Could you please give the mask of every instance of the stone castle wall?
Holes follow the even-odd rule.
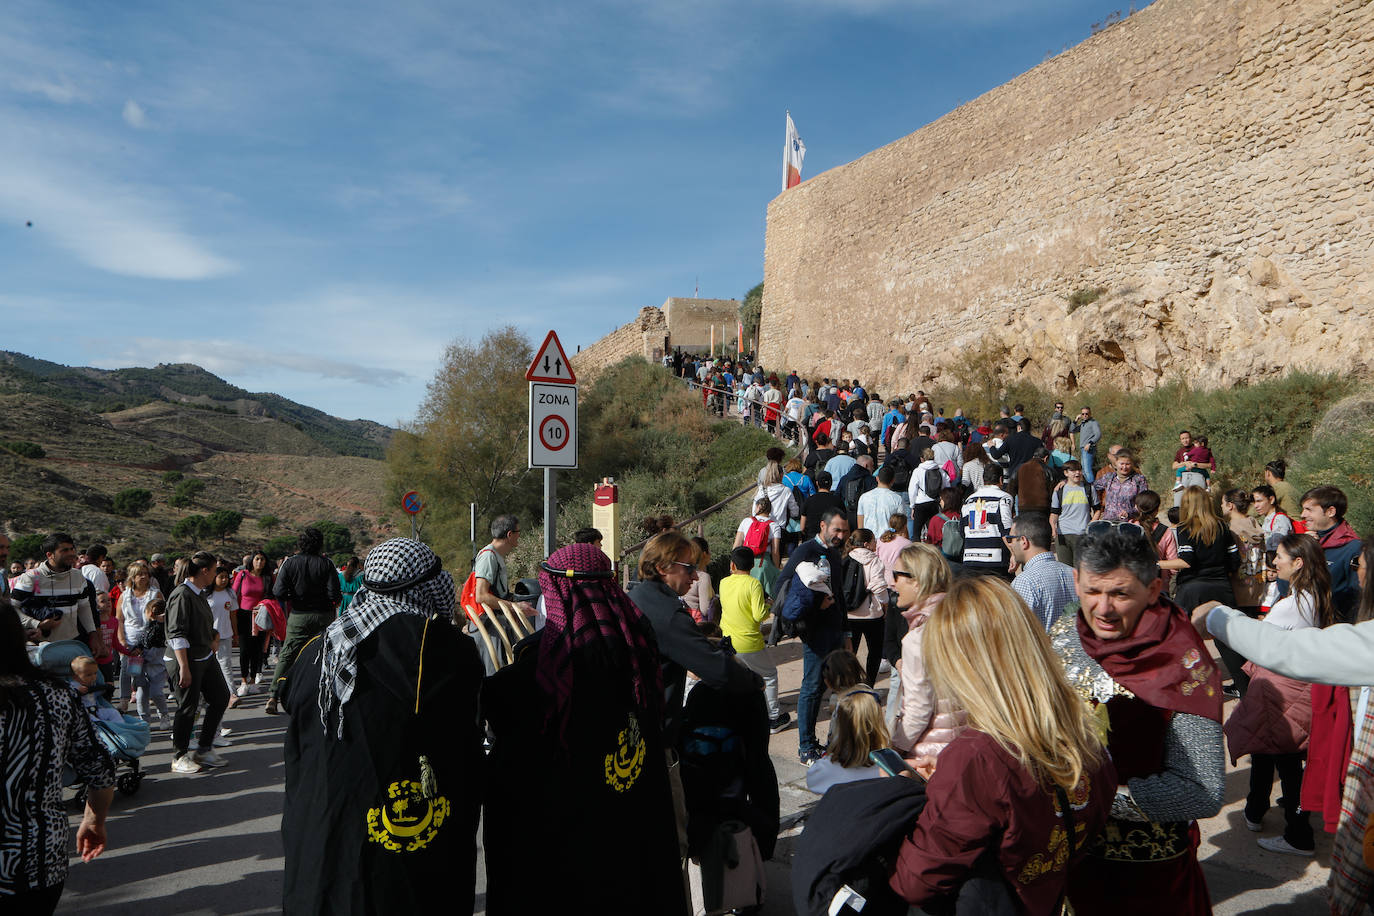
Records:
[[[709,299],[672,297],[667,299],[662,307],[668,326],[672,347],[694,352],[705,352],[710,345],[713,326],[717,345],[721,344],[722,326],[728,339],[734,341],[739,317],[739,301],[731,299]]]
[[[654,307],[641,308],[636,319],[622,326],[570,358],[579,383],[587,383],[593,380],[598,373],[630,356],[638,356],[648,359],[654,359],[662,355],[663,340],[669,329],[663,311]]]
[[[661,308],[649,307],[641,308],[635,320],[626,324],[571,357],[579,382],[589,382],[604,369],[634,355],[656,362],[663,357],[665,337],[671,347],[690,352],[706,352],[711,342],[711,328],[715,328],[716,344],[721,345],[722,325],[729,340],[734,342],[739,314],[737,300],[728,300],[669,297]]]
[[[761,360],[765,365],[828,375],[859,373],[882,390],[950,380],[962,359],[993,360],[1006,374],[1061,388],[1101,384],[1148,388],[1173,377],[1220,386],[1289,369],[1371,369],[1374,335],[1374,3],[1366,0],[1157,0],[1153,5],[908,136],[782,194],[768,205]],[[1071,294],[1103,291],[1092,304],[1070,305]]]

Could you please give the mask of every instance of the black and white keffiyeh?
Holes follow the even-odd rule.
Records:
[[[324,729],[328,734],[330,712],[337,711],[336,737],[343,738],[343,709],[351,697],[357,677],[357,647],[385,621],[397,613],[451,619],[457,600],[454,581],[449,573],[443,570],[440,558],[424,543],[407,538],[395,538],[376,546],[368,552],[363,571],[363,583],[348,610],[325,629],[318,703]]]

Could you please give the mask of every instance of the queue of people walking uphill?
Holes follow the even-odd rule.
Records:
[[[1374,885],[1363,841],[1374,811],[1374,714],[1364,682],[1374,668],[1373,548],[1345,523],[1346,494],[1327,485],[1281,496],[1285,466],[1271,464],[1272,481],[1212,492],[1217,455],[1183,439],[1163,499],[1120,444],[1095,461],[1104,432],[1086,407],[1071,421],[1060,403],[1042,425],[1017,404],[991,424],[943,413],[920,394],[886,403],[857,384],[810,386],[791,374],[757,415],[800,443],[797,455],[770,448],[729,550],[729,575],[703,580],[710,547],[658,518],[626,591],[591,528],[538,564],[536,587],[511,586],[520,519],[498,515],[463,596],[438,554],[414,539],[389,539],[340,571],[320,555],[319,532],[303,531],[297,554],[275,571],[253,554],[235,571],[203,551],[181,560],[163,584],[156,563],[133,562],[111,602],[64,534],[47,539],[44,562],[12,581],[0,619],[0,729],[6,748],[39,745],[57,754],[16,757],[30,792],[0,805],[0,857],[0,894],[52,909],[66,870],[59,761],[67,760],[90,788],[77,846],[89,857],[102,851],[113,766],[83,702],[112,641],[144,717],[164,714],[163,674],[177,703],[171,737],[177,774],[219,767],[223,710],[267,669],[261,648],[281,641],[268,712],[286,712],[285,901],[287,913],[470,911],[475,901],[479,823],[485,857],[485,911],[498,916],[567,908],[607,914],[687,914],[695,891],[706,913],[749,911],[771,894],[763,869],[778,845],[781,799],[769,741],[792,726],[777,675],[789,639],[799,640],[802,679],[796,696],[797,756],[818,799],[805,821],[791,869],[793,904],[803,913],[947,913],[1210,914],[1212,902],[1198,856],[1199,826],[1226,802],[1225,755],[1252,761],[1243,819],[1267,855],[1312,856],[1317,826],[1336,834],[1330,881],[1333,913],[1363,913]],[[513,601],[533,627],[502,659],[483,654],[477,623]],[[24,646],[73,636],[90,647],[58,681],[32,666]],[[240,689],[223,644],[238,638]],[[1269,814],[1278,777],[1282,826]],[[751,371],[750,388],[775,384]]]

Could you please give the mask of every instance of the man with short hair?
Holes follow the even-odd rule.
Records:
[[[1221,724],[1223,696],[1218,668],[1185,613],[1162,594],[1163,585],[1153,545],[1140,526],[1096,522],[1080,541],[1075,580],[1081,607],[1077,614],[1061,616],[1049,634],[1074,691],[1107,719],[1106,750],[1115,765],[1120,785],[1104,837],[1090,847],[1087,859],[1069,873],[1067,899],[1079,913],[1165,913],[1197,916],[1211,912],[1209,895],[1193,841],[1196,819],[1216,816],[1223,802],[1225,779]]]
[[[876,488],[877,482],[873,472],[874,462],[872,456],[867,454],[860,454],[855,460],[851,468],[840,480],[835,489],[842,498],[851,530],[856,527],[859,501],[864,494]]]
[[[1011,578],[1007,540],[1011,534],[1011,523],[1014,517],[1012,496],[1002,488],[1003,472],[999,465],[991,462],[984,470],[984,484],[966,498],[961,509],[963,540],[962,565],[967,571],[994,575],[1010,582]]]
[[[91,582],[97,593],[109,594],[111,587],[109,579],[103,569],[102,561],[108,557],[108,551],[105,545],[97,543],[90,546],[85,550],[86,563],[78,567],[85,578]]]
[[[891,515],[899,513],[905,515],[907,511],[907,499],[904,493],[894,490],[895,470],[891,465],[886,464],[876,473],[876,486],[859,497],[857,511],[857,528],[866,528],[879,537],[891,529],[888,523]]]
[[[54,532],[46,537],[41,547],[46,559],[20,576],[9,596],[26,631],[38,631],[40,643],[80,638],[81,633],[91,634],[91,648],[95,655],[105,655],[104,642],[96,615],[97,594],[95,588],[74,566],[76,555],[73,538],[65,532]]]
[[[1115,474],[1097,480],[1094,486],[1098,492],[1101,507],[1100,516],[1104,520],[1118,522],[1135,518],[1134,497],[1149,488],[1146,478],[1135,470],[1133,453],[1123,448],[1117,454],[1114,461]]]
[[[1195,460],[1195,456],[1191,454],[1195,444],[1191,432],[1186,429],[1179,431],[1179,447],[1176,451],[1172,465],[1175,474],[1174,495],[1174,506],[1180,506],[1183,491],[1190,486],[1208,487],[1209,474],[1199,468],[1207,468],[1207,465]]]
[[[165,555],[161,553],[153,553],[150,558],[150,572],[162,595],[166,596],[171,592],[173,585],[171,571],[167,568]]]
[[[1071,433],[1077,437],[1080,451],[1080,459],[1085,479],[1090,482],[1094,480],[1093,471],[1093,464],[1097,446],[1102,434],[1100,425],[1092,416],[1091,408],[1085,405],[1081,408],[1077,418],[1070,427]]]
[[[1344,518],[1348,506],[1347,497],[1339,488],[1332,486],[1317,486],[1304,493],[1301,499],[1302,517],[1310,533],[1315,535],[1325,554],[1331,577],[1332,600],[1340,623],[1354,623],[1360,594],[1359,582],[1352,563],[1358,559],[1363,547],[1361,539]]]
[[[1008,545],[1019,570],[1011,585],[1048,631],[1069,604],[1076,600],[1076,594],[1072,568],[1056,560],[1051,552],[1052,536],[1048,516],[1039,512],[1022,512],[1013,520]]]
[[[843,547],[850,531],[843,508],[831,508],[823,514],[818,535],[803,542],[794,549],[778,579],[780,596],[785,590],[808,587],[797,578],[797,566],[803,563],[815,564],[825,576],[829,591],[807,615],[800,636],[803,646],[803,677],[798,696],[799,762],[808,768],[825,753],[816,736],[816,724],[819,705],[824,691],[821,672],[825,657],[843,644],[846,615],[849,609],[843,606],[838,572],[842,569]],[[780,608],[783,602],[774,601]]]
[[[298,553],[283,561],[273,584],[273,595],[287,611],[286,637],[281,648],[273,677],[271,697],[264,710],[269,716],[278,714],[280,700],[286,685],[286,677],[299,651],[334,620],[341,600],[341,592],[338,573],[330,560],[322,556],[323,536],[319,529],[307,526],[298,537]]]

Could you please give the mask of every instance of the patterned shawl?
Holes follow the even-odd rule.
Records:
[[[613,577],[611,561],[598,547],[588,544],[570,544],[553,553],[538,575],[547,618],[542,633],[536,683],[540,693],[549,699],[544,733],[557,736],[559,747],[567,747],[566,734],[575,679],[574,652],[584,647],[599,645],[629,673],[635,706],[657,719],[662,716],[663,690],[657,652],[648,623]],[[606,577],[578,578],[576,573],[600,573]]]
[[[348,609],[325,629],[318,702],[323,728],[328,735],[330,712],[336,710],[338,715],[336,737],[343,738],[344,707],[351,697],[357,677],[357,647],[385,621],[396,614],[450,618],[456,605],[456,589],[451,575],[443,570],[440,558],[424,543],[406,538],[394,538],[374,547],[368,552],[363,572],[363,584]]]

